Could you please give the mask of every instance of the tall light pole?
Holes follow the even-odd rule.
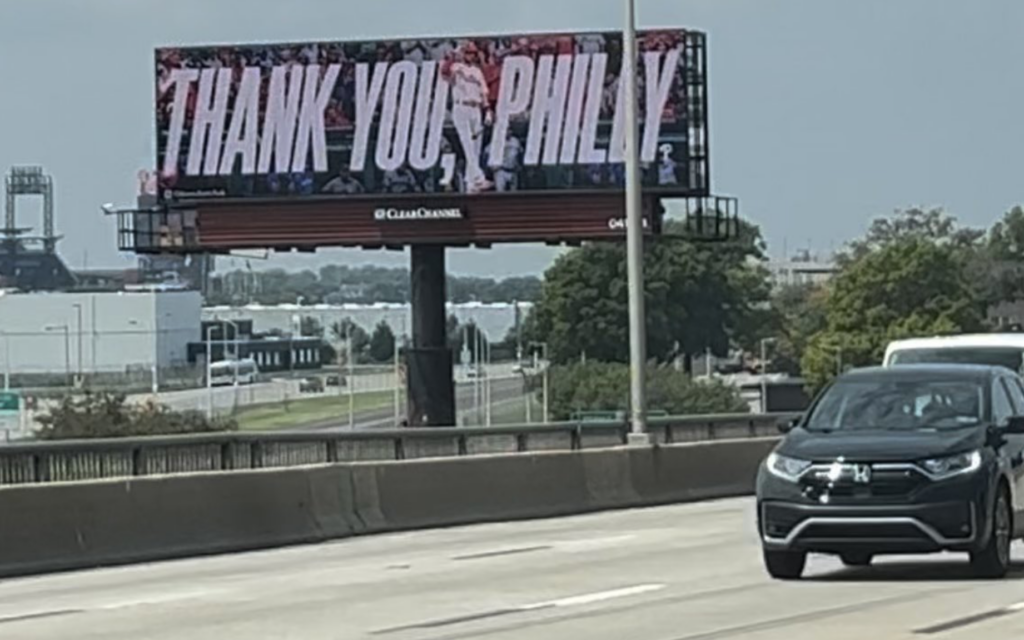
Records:
[[[63,330],[65,347],[65,364],[66,380],[70,388],[71,385],[70,345],[70,330],[68,324],[64,324],[60,325],[51,325],[44,328],[45,331],[54,331]]]
[[[354,399],[354,387],[355,383],[354,372],[354,352],[352,338],[352,324],[348,322],[345,326],[347,376],[346,385],[348,389],[349,409],[349,426],[350,430],[355,430],[355,417],[354,410],[355,406]]]
[[[11,366],[10,359],[10,336],[6,331],[2,331],[4,343],[4,391],[9,391],[10,389]]]
[[[631,415],[630,442],[637,445],[649,444],[649,436],[647,432],[645,382],[646,350],[646,335],[644,297],[642,207],[638,141],[639,137],[637,81],[638,76],[636,72],[638,56],[636,38],[635,0],[625,0],[625,24],[623,34],[623,56],[620,82],[625,83],[625,145],[627,260],[630,352],[630,407]]]
[[[83,307],[79,302],[72,305],[76,309],[77,315],[77,370],[78,384],[82,385],[84,380],[83,359]]]
[[[207,325],[205,334],[206,350],[206,382],[208,402],[208,418],[212,420],[214,413],[214,401],[212,380],[213,366],[213,358],[211,334],[214,325]]]
[[[545,342],[534,342],[529,346],[534,347],[540,347],[543,366],[542,413],[542,420],[544,424],[550,422],[549,407],[549,363],[548,344]]]
[[[767,371],[766,367],[767,361],[767,351],[766,347],[768,343],[774,342],[774,338],[764,338],[760,341],[761,361],[761,407],[762,413],[767,413]]]
[[[491,399],[492,389],[491,380],[489,374],[491,367],[491,344],[488,339],[485,343],[485,358],[484,363],[485,377],[483,382],[484,386],[485,407],[485,423],[489,428],[492,424],[492,404]]]
[[[394,379],[394,392],[393,396],[394,406],[394,418],[395,426],[398,427],[401,421],[401,412],[400,367],[399,336],[393,332],[393,357]]]

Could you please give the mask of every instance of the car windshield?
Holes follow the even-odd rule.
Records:
[[[1015,372],[1022,372],[1024,368],[1024,350],[1019,347],[958,347],[956,348],[929,348],[905,349],[894,352],[890,360],[890,364],[895,365],[941,363],[970,364],[1006,367]]]
[[[912,378],[888,378],[841,380],[828,389],[809,416],[806,429],[816,431],[849,430],[909,430],[962,428],[979,424],[983,418],[985,388],[980,381],[959,379],[916,377]]]

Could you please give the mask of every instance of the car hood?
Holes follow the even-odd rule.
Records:
[[[892,461],[917,460],[955,454],[982,447],[985,443],[986,433],[984,428],[976,427],[955,430],[937,431],[899,431],[877,430],[836,431],[829,433],[811,432],[801,429],[793,430],[778,447],[778,454],[819,462],[826,462],[842,457],[848,461]]]

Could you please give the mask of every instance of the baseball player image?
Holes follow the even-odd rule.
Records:
[[[664,143],[659,147],[660,159],[658,166],[658,185],[678,185],[677,172],[677,163],[672,156],[674,149],[672,144]]]
[[[485,128],[493,123],[493,114],[490,108],[488,85],[482,68],[482,59],[477,44],[466,41],[442,66],[442,74],[451,82],[452,100],[452,119],[465,154],[465,194],[489,190],[493,185],[487,178],[481,166],[481,154]]]
[[[501,192],[514,191],[519,189],[519,179],[520,162],[524,147],[520,138],[515,135],[509,135],[506,140],[503,159],[500,165],[494,169],[493,174],[496,191]],[[492,140],[487,149],[486,156],[489,162],[496,141]]]

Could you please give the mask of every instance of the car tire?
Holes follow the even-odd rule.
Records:
[[[771,577],[782,580],[795,580],[800,578],[806,565],[806,553],[802,552],[773,550],[764,549],[763,554],[765,568]]]
[[[991,534],[982,549],[971,554],[971,565],[973,573],[979,578],[990,579],[997,579],[1002,578],[1008,573],[1010,566],[1010,546],[1012,542],[1012,530],[1013,526],[1009,495],[1005,488],[1000,487],[992,511]]]
[[[840,555],[840,558],[844,565],[851,567],[863,567],[870,566],[873,559],[873,555],[866,552],[848,552]]]

